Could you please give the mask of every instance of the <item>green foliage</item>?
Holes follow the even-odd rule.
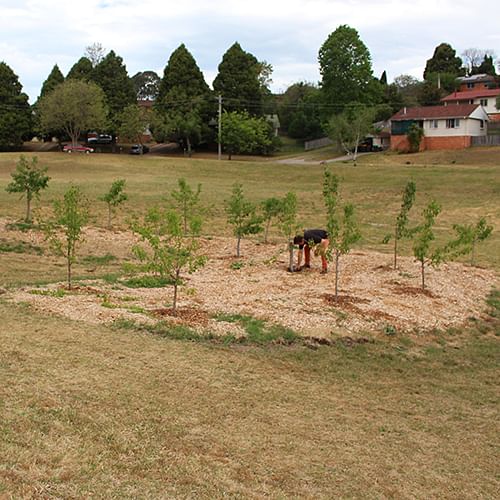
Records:
[[[437,248],[431,249],[431,245],[435,238],[433,228],[435,221],[441,210],[440,205],[433,199],[423,211],[423,223],[414,231],[413,252],[415,257],[421,264],[422,289],[425,289],[425,266],[429,264],[436,266],[443,261],[444,257],[443,249]]]
[[[287,132],[290,137],[299,139],[308,140],[315,139],[323,136],[323,131],[321,123],[321,91],[317,86],[304,82],[299,82],[290,86],[281,97],[279,101],[278,112],[280,120],[281,129]]]
[[[261,204],[263,214],[263,218],[265,223],[264,242],[267,243],[269,230],[272,220],[276,218],[280,215],[282,208],[282,204],[280,199],[273,197],[264,200]]]
[[[191,53],[182,44],[172,53],[166,66],[159,87],[158,96],[156,100],[155,109],[154,133],[157,140],[171,140],[179,142],[187,151],[191,157],[192,146],[200,142],[205,132],[204,124],[208,119],[208,97],[210,92],[203,75]]]
[[[178,181],[179,190],[173,190],[171,194],[176,208],[181,215],[182,219],[184,233],[188,235],[190,221],[194,221],[202,215],[202,210],[200,204],[201,185],[200,183],[194,191],[184,178],[180,178]]]
[[[475,251],[477,244],[485,240],[491,236],[494,226],[488,225],[485,218],[481,217],[476,224],[463,224],[465,225],[455,224],[453,227],[456,233],[456,238],[446,245],[446,252],[453,258],[463,255],[471,254],[471,265],[475,265]]]
[[[201,214],[193,210],[187,212],[187,227],[185,232],[183,215],[179,209],[169,209],[153,208],[148,211],[142,223],[136,220],[132,224],[132,229],[146,244],[146,248],[141,245],[134,246],[133,251],[141,263],[139,270],[153,272],[162,278],[170,280],[174,287],[173,302],[173,311],[176,312],[178,288],[183,282],[181,272],[191,273],[204,265],[207,258],[201,254],[198,236],[200,235],[202,222]]]
[[[425,80],[428,80],[431,74],[451,74],[455,77],[459,76],[463,73],[461,57],[456,56],[456,51],[447,43],[442,43],[435,48],[432,58],[427,61],[423,76]]]
[[[122,112],[120,112],[117,118],[117,123],[119,123],[118,132],[121,141],[128,140],[132,142],[136,142],[142,144],[142,137],[147,129],[151,119],[147,110],[143,107],[136,104],[130,104],[124,108]]]
[[[245,264],[243,261],[235,261],[230,264],[230,268],[233,270],[239,270],[243,268]]]
[[[226,211],[229,223],[233,228],[233,233],[237,238],[237,257],[240,257],[240,246],[241,238],[245,236],[258,233],[263,230],[262,225],[263,220],[261,216],[257,215],[256,210],[256,205],[244,198],[243,190],[241,184],[237,183],[233,185],[232,195],[226,202]]]
[[[133,84],[136,95],[138,100],[149,100],[153,101],[157,99],[159,93],[160,79],[156,72],[152,71],[145,71],[136,73],[131,79]]]
[[[63,198],[54,202],[54,215],[53,219],[48,221],[46,228],[46,234],[53,250],[57,254],[65,257],[67,265],[67,272],[68,288],[71,289],[71,278],[72,266],[76,259],[76,252],[77,244],[83,240],[83,228],[89,219],[88,201],[77,186],[71,186],[64,195]]]
[[[112,217],[117,207],[128,199],[128,195],[123,192],[126,183],[125,179],[116,179],[112,184],[109,191],[99,199],[107,204],[108,208],[108,228],[111,228],[112,221]]]
[[[269,154],[278,148],[278,139],[274,137],[272,127],[264,118],[252,117],[247,112],[233,112],[224,112],[222,116],[222,128],[221,141],[225,151],[227,151],[230,160],[233,154]]]
[[[56,87],[52,92],[41,99],[39,105],[41,129],[47,131],[63,129],[71,139],[73,144],[76,144],[81,133],[89,129],[98,129],[104,127],[106,116],[103,91],[95,84],[76,79],[68,79]]]
[[[126,67],[123,63],[123,59],[111,50],[94,68],[92,74],[92,80],[101,88],[104,93],[108,113],[107,118],[112,130],[116,131],[119,127],[119,115],[128,105],[135,104],[136,100],[136,95],[132,81],[128,75]]]
[[[341,114],[333,115],[330,119],[328,125],[328,132],[329,136],[337,145],[339,149],[344,150],[347,154],[351,154],[354,162],[357,158],[358,145],[367,134],[372,130],[375,112],[373,108],[367,108],[361,105],[349,105]]]
[[[339,260],[341,256],[349,253],[355,243],[360,240],[361,236],[355,217],[354,206],[350,203],[345,205],[340,212],[339,193],[339,181],[338,177],[325,167],[323,183],[323,196],[326,209],[327,223],[327,230],[329,238],[329,246],[327,256],[331,261],[334,255],[335,261],[335,297],[338,297]]]
[[[289,264],[288,268],[292,273],[295,269],[294,264],[294,255],[293,257],[294,249],[293,238],[299,228],[297,220],[297,215],[298,203],[296,194],[292,192],[288,192],[281,201],[281,207],[280,212],[278,215],[278,225],[281,232],[286,237],[289,254]]]
[[[215,92],[222,95],[224,99],[224,104],[227,111],[243,110],[255,115],[260,115],[262,111],[263,97],[261,75],[262,75],[263,63],[259,63],[255,56],[244,51],[237,41],[229,48],[223,56],[222,60],[218,67],[218,73],[213,83],[213,87]]]
[[[419,151],[422,138],[424,137],[424,132],[423,128],[416,123],[412,123],[409,128],[407,134],[408,139],[410,146],[410,152],[415,153]]]
[[[369,87],[373,79],[370,53],[367,47],[361,40],[357,31],[346,25],[341,25],[332,33],[328,37],[319,50],[319,60],[322,90],[326,104],[335,104],[334,112],[341,112],[344,106],[353,102],[371,103],[373,99],[369,91]]]
[[[396,220],[394,235],[386,235],[384,239],[384,243],[388,243],[393,236],[394,238],[394,270],[397,266],[397,249],[398,241],[403,238],[407,238],[412,236],[412,232],[408,227],[408,222],[409,220],[408,215],[414,203],[416,194],[416,185],[414,181],[408,181],[405,187],[402,198],[401,208]]]
[[[142,275],[133,277],[120,281],[120,283],[129,288],[161,288],[166,286],[170,286],[174,285],[174,281],[168,277],[164,277],[153,275],[146,274]]]
[[[22,86],[19,81],[17,76],[5,62],[0,62],[0,101],[1,105],[0,114],[0,151],[7,150],[19,147],[30,132],[31,128],[31,110],[28,101],[28,96],[22,92]]]
[[[33,198],[39,198],[41,190],[47,188],[50,177],[46,175],[48,167],[44,167],[38,166],[38,159],[36,156],[32,158],[31,165],[23,155],[21,155],[15,170],[10,176],[14,179],[6,187],[6,191],[10,193],[21,193],[21,196],[26,196],[27,205],[26,212],[25,222],[31,223],[31,202]]]
[[[72,67],[68,73],[66,79],[75,79],[82,80],[87,82],[91,80],[93,68],[92,63],[87,57],[81,57]]]
[[[44,296],[52,297],[57,298],[62,298],[66,296],[66,292],[64,289],[58,288],[59,289],[51,290],[39,290],[35,289],[30,291],[29,293],[33,295]]]
[[[41,98],[53,91],[58,85],[64,82],[64,77],[56,63],[47,78],[43,83],[39,97]]]

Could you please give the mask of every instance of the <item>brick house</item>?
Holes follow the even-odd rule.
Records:
[[[475,104],[483,106],[491,121],[500,121],[500,111],[496,106],[497,100],[500,95],[500,88],[480,88],[475,90],[459,91],[455,92],[441,99],[444,105],[469,104]]]
[[[497,86],[497,82],[495,77],[491,75],[483,74],[478,74],[474,75],[456,78],[460,83],[460,88],[457,90],[460,92],[464,92],[474,90],[480,90],[496,88]]]
[[[424,129],[424,136],[421,142],[420,150],[453,149],[463,149],[471,146],[473,136],[486,136],[489,118],[483,107],[478,104],[455,104],[449,105],[408,108],[403,108],[391,118],[391,150],[407,151],[411,148],[406,134],[409,128],[414,122]]]

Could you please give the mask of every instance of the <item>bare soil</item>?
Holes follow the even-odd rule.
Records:
[[[247,315],[285,326],[306,337],[329,338],[334,334],[350,335],[365,332],[382,332],[389,326],[400,331],[420,333],[464,324],[469,318],[483,316],[485,298],[493,287],[500,283],[495,271],[453,263],[442,264],[438,269],[428,267],[426,274],[427,290],[420,289],[420,266],[411,257],[400,257],[398,270],[391,269],[391,254],[368,251],[355,251],[341,258],[339,298],[334,297],[334,270],[332,265],[327,275],[320,275],[320,260],[313,258],[312,268],[296,273],[287,273],[288,254],[284,245],[276,243],[265,244],[248,240],[242,242],[242,258],[234,258],[236,241],[232,238],[203,239],[203,250],[208,256],[207,265],[185,279],[185,284],[180,290],[177,315],[173,317],[169,308],[172,297],[172,288],[128,288],[122,284],[111,285],[96,279],[78,283],[77,287],[62,296],[33,294],[33,286],[10,290],[7,296],[15,302],[30,302],[37,310],[91,323],[111,323],[120,317],[144,322],[154,322],[160,319],[195,327],[212,333],[244,335],[240,324],[213,318],[220,313]],[[124,231],[109,231],[98,228],[87,228],[85,241],[80,250],[81,255],[101,256],[109,253],[120,259],[131,259],[130,249],[136,240],[131,233]],[[24,241],[39,246],[44,246],[43,236],[38,232],[5,231],[5,221],[0,221],[0,236]],[[44,289],[54,290],[63,285],[54,283]]]

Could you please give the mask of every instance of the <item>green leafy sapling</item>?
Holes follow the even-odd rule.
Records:
[[[281,208],[278,218],[280,230],[287,240],[289,255],[289,263],[288,270],[293,273],[295,269],[294,258],[294,247],[293,238],[296,233],[298,228],[297,217],[297,199],[296,194],[292,192],[288,192],[280,202]]]
[[[410,146],[410,152],[415,153],[419,151],[421,142],[424,135],[424,129],[417,124],[418,123],[413,123],[409,128],[407,134],[408,141]]]
[[[333,174],[326,168],[324,172],[323,191],[323,195],[326,208],[327,224],[327,230],[329,237],[329,245],[327,256],[329,260],[335,260],[335,298],[338,299],[338,285],[340,270],[340,257],[349,253],[355,243],[360,240],[361,236],[355,217],[355,213],[354,206],[350,203],[343,206],[340,215],[339,198],[339,180],[337,176]]]
[[[398,243],[400,239],[411,237],[413,231],[408,228],[409,217],[408,216],[415,200],[416,190],[416,183],[410,180],[406,185],[402,198],[401,208],[397,217],[393,235],[390,234],[385,236],[384,243],[388,243],[392,237],[394,240],[394,256],[393,264],[395,270],[397,267]]]
[[[263,229],[262,225],[263,219],[256,212],[257,206],[244,198],[242,184],[234,183],[231,197],[226,202],[226,211],[229,223],[233,228],[233,233],[237,239],[237,247],[236,251],[237,257],[240,257],[240,248],[241,238],[248,235],[261,233]]]
[[[422,290],[425,290],[425,268],[427,264],[436,266],[444,260],[445,254],[442,248],[431,248],[431,244],[435,239],[433,228],[437,217],[441,211],[441,206],[433,199],[423,211],[424,222],[415,230],[415,234],[413,242],[413,250],[415,258],[420,262],[421,268],[421,278]]]
[[[177,208],[182,217],[183,227],[184,233],[188,234],[189,221],[197,214],[201,215],[200,201],[201,185],[200,183],[194,191],[183,177],[178,180],[178,190],[173,190],[171,194]]]
[[[277,218],[281,212],[281,200],[275,197],[271,197],[263,201],[261,205],[262,209],[263,216],[265,224],[264,239],[264,243],[268,243],[268,235],[272,220]]]
[[[136,220],[132,224],[132,229],[146,244],[146,248],[140,244],[133,246],[133,252],[142,264],[138,267],[142,271],[152,272],[169,281],[173,287],[172,311],[175,316],[177,312],[178,289],[184,282],[182,272],[192,273],[205,264],[207,258],[201,253],[198,235],[199,237],[201,231],[202,223],[201,217],[192,215],[188,221],[188,226],[184,232],[184,222],[182,214],[177,209],[167,209],[153,208],[148,211],[142,223]]]
[[[455,258],[462,255],[471,254],[471,259],[470,263],[473,267],[475,264],[475,256],[477,244],[485,240],[491,236],[493,229],[492,225],[488,225],[485,218],[482,216],[476,224],[460,225],[456,223],[453,227],[457,235],[456,239],[451,241],[446,247],[447,250],[452,258]]]
[[[36,156],[32,158],[31,163],[21,154],[15,170],[11,175],[13,179],[6,187],[6,191],[10,193],[21,193],[21,197],[26,195],[26,210],[25,223],[31,223],[31,203],[34,198],[39,198],[41,190],[47,188],[50,177],[46,175],[48,168],[44,167],[38,165],[38,160]]]
[[[105,195],[100,198],[100,200],[106,202],[108,209],[108,221],[107,225],[108,229],[111,229],[112,223],[112,217],[116,211],[117,207],[128,199],[128,195],[123,192],[126,183],[125,179],[118,179],[113,182],[109,191]]]
[[[47,237],[52,249],[57,254],[65,257],[67,266],[67,276],[68,288],[71,289],[72,285],[72,266],[76,259],[76,252],[77,244],[83,240],[83,229],[89,218],[88,202],[86,198],[78,187],[72,186],[67,190],[62,199],[54,202],[54,218],[48,222],[46,227]]]

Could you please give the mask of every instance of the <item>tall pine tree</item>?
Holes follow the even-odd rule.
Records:
[[[179,142],[191,156],[192,147],[201,141],[204,134],[205,125],[208,121],[210,105],[209,99],[210,91],[202,73],[192,55],[182,43],[171,55],[164,71],[163,77],[160,82],[158,95],[155,106],[156,115],[155,126],[155,138],[162,140],[173,140]]]
[[[213,83],[213,87],[215,92],[222,95],[224,102],[224,108],[228,111],[246,111],[254,115],[258,115],[262,113],[263,96],[261,76],[262,70],[267,68],[263,64],[258,61],[255,56],[243,50],[237,41],[229,48],[223,56],[222,60],[218,67],[218,74]]]
[[[106,103],[109,111],[108,120],[112,131],[116,131],[119,125],[118,121],[118,117],[125,107],[136,102],[136,95],[133,83],[131,79],[128,75],[126,67],[123,63],[123,59],[111,50],[98,65],[94,69],[92,75],[92,80],[100,86],[106,97]]]
[[[90,60],[86,57],[81,57],[72,67],[68,73],[67,76],[68,79],[79,79],[85,81],[90,81],[92,77],[93,66]]]
[[[22,144],[23,138],[29,134],[31,129],[31,112],[27,94],[22,92],[22,86],[18,79],[18,77],[6,63],[0,61],[0,150],[6,150],[18,147]]]

